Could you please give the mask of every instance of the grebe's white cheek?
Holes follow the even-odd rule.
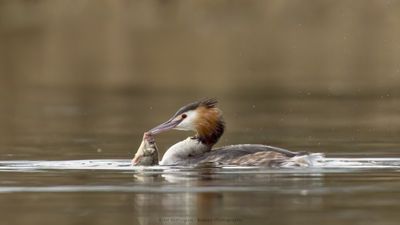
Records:
[[[195,131],[195,121],[197,117],[197,112],[195,111],[189,111],[185,113],[187,116],[186,118],[182,120],[182,122],[178,124],[175,128],[177,130],[191,130]]]

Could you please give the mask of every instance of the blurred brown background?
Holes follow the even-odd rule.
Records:
[[[168,118],[182,104],[207,96],[218,98],[225,113],[229,129],[219,144],[242,143],[267,143],[295,149],[299,148],[318,151],[376,151],[376,145],[356,146],[358,144],[385,143],[384,148],[397,150],[400,145],[397,135],[400,130],[400,1],[368,0],[327,0],[321,1],[299,0],[254,1],[236,0],[181,1],[153,0],[70,0],[0,0],[0,152],[11,158],[16,156],[47,158],[81,158],[83,152],[92,158],[94,153],[107,157],[126,157],[127,152],[133,153],[144,131]],[[163,149],[188,134],[173,133],[158,140]]]
[[[193,90],[227,92],[245,88],[260,88],[271,87],[289,92],[306,88],[335,94],[350,93],[364,90],[369,91],[398,92],[400,84],[400,1],[371,0],[339,1],[335,0],[317,1],[292,0],[288,1],[232,1],[228,0],[190,1],[143,0],[131,1],[81,0],[77,1],[43,0],[39,1],[1,0],[0,5],[0,64],[1,86],[75,86],[79,85],[112,88],[126,87],[189,88]]]

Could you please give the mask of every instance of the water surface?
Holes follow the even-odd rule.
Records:
[[[399,224],[400,168],[398,130],[398,121],[394,119],[400,105],[396,98],[383,99],[371,97],[352,98],[294,95],[252,98],[234,95],[223,95],[220,104],[225,114],[228,129],[218,145],[241,143],[263,143],[295,150],[326,153],[326,158],[311,168],[285,168],[281,169],[236,167],[211,168],[165,167],[160,166],[144,168],[130,166],[130,162],[145,130],[168,118],[180,106],[189,100],[179,93],[167,95],[132,93],[128,91],[92,90],[72,90],[30,89],[18,91],[4,99],[9,107],[1,109],[0,168],[0,215],[7,224],[364,224]],[[161,152],[175,142],[191,134],[183,132],[173,132],[156,137]]]

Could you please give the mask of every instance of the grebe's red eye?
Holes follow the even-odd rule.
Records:
[[[185,114],[183,114],[181,115],[182,119],[184,119],[188,116]]]

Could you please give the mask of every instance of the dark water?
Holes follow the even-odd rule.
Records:
[[[0,112],[0,206],[1,224],[364,224],[398,224],[400,220],[400,185],[399,98],[392,96],[367,95],[355,96],[331,96],[305,92],[282,95],[269,95],[223,94],[219,99],[228,127],[219,145],[241,143],[263,143],[298,150],[326,153],[327,157],[337,161],[311,168],[264,169],[260,168],[172,168],[155,167],[144,169],[131,167],[129,163],[141,139],[142,132],[168,118],[178,107],[192,100],[187,97],[191,91],[150,93],[131,90],[108,90],[88,88],[70,89],[23,88],[2,95],[3,106]],[[177,131],[158,136],[159,149],[165,149],[175,142],[191,134]],[[190,93],[200,97],[202,93]]]

